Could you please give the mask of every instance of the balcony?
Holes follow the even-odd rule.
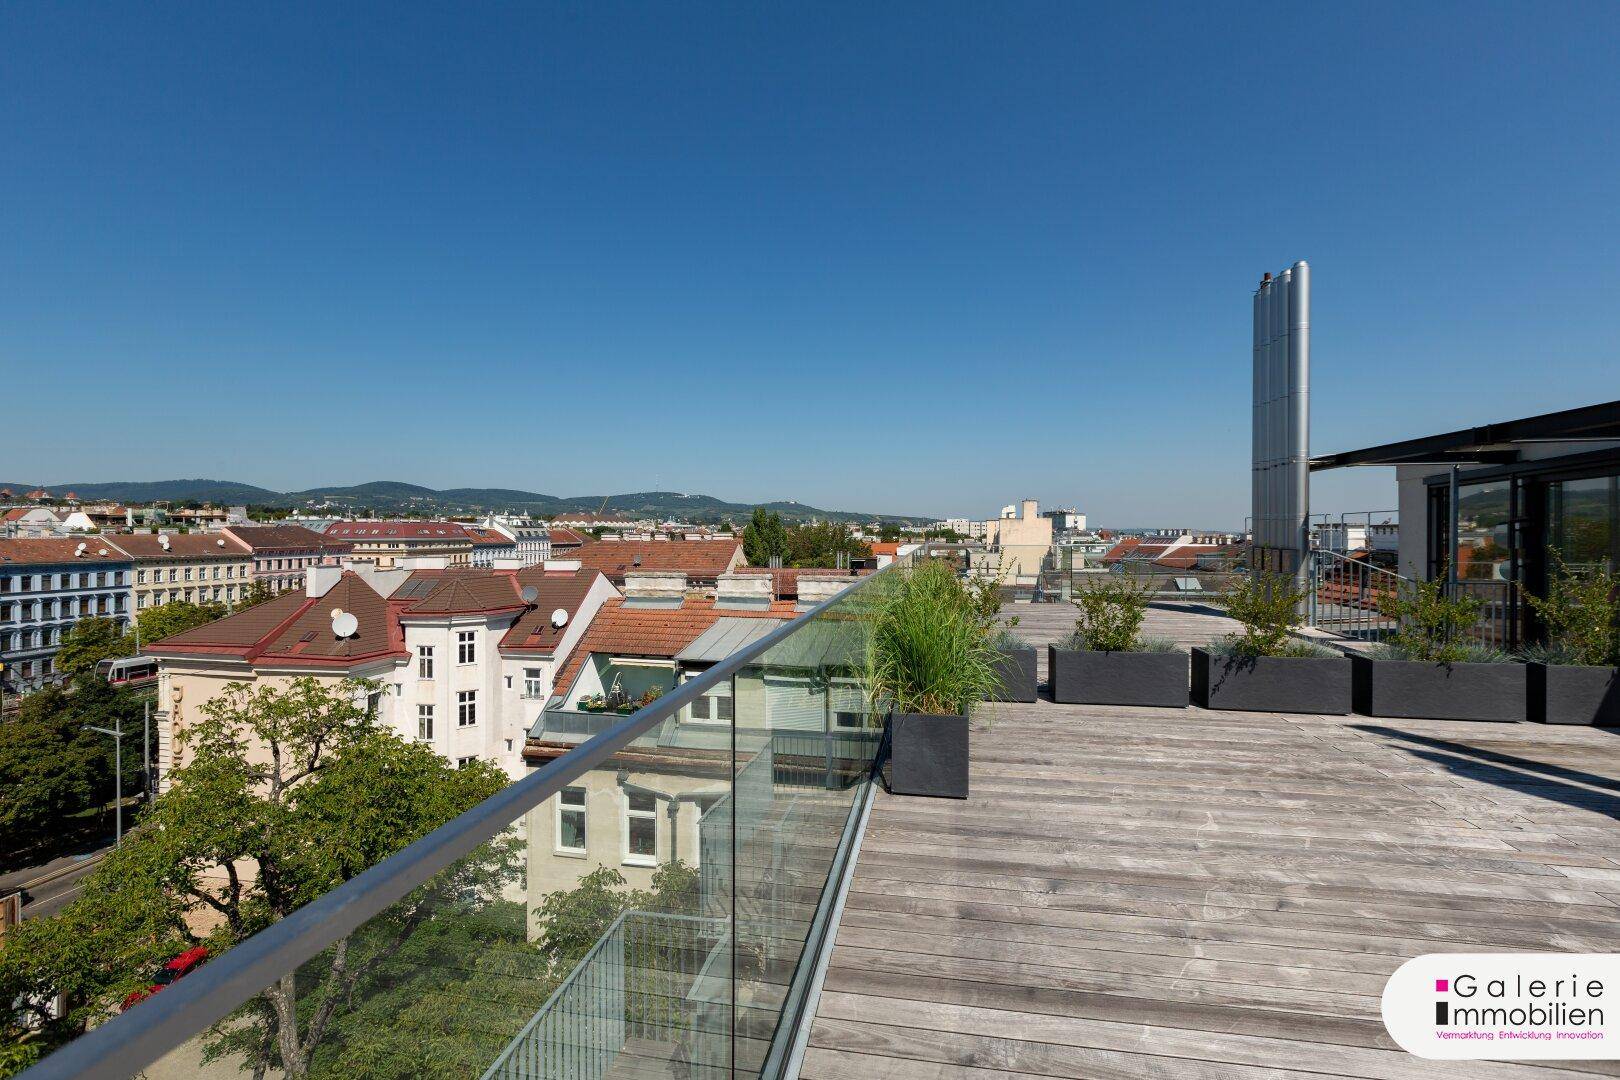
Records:
[[[895,798],[872,785],[881,733],[837,711],[831,698],[862,653],[865,585],[776,631],[629,717],[586,713],[595,727],[497,796],[45,1060],[29,1077],[232,1075],[263,1025],[263,990],[279,983],[303,988],[310,1008],[338,962],[370,965],[350,994],[333,997],[332,1030],[313,1052],[311,1074],[517,1078],[1127,1076],[1253,1078],[1278,1076],[1427,1077],[1530,1076],[1526,1067],[1417,1060],[1394,1047],[1378,1018],[1383,981],[1407,958],[1427,952],[1619,951],[1620,740],[1600,729],[1053,704],[987,704],[974,713],[970,798],[960,801]],[[1233,624],[1194,604],[1152,609],[1146,633],[1203,645]],[[1068,605],[1016,605],[1020,635],[1044,645],[1073,627]],[[723,680],[732,683],[732,724],[682,722],[684,706]],[[1589,1076],[1539,1062],[1534,1076]]]

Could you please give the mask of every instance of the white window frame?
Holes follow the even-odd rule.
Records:
[[[658,800],[653,796],[642,796],[652,800],[652,807],[650,811],[632,809],[632,792],[623,792],[623,807],[621,818],[622,861],[623,865],[643,867],[655,867],[658,863]],[[630,828],[632,819],[651,820],[653,832],[653,851],[651,855],[632,852],[630,845]]]
[[[435,706],[431,704],[418,704],[418,722],[417,741],[432,742],[434,735]]]
[[[709,691],[692,702],[687,711],[689,720],[696,724],[723,726],[729,726],[733,723],[735,711],[731,680],[724,680]],[[732,715],[724,718],[719,715],[719,703],[723,700],[729,707]],[[699,715],[698,707],[701,702],[707,715]]]
[[[477,690],[466,690],[457,692],[457,724],[459,730],[477,725]]]
[[[523,680],[522,697],[527,700],[536,700],[544,698],[544,669],[537,667],[524,667],[523,672]]]
[[[572,847],[563,843],[563,819],[565,814],[578,814],[580,824],[579,832],[588,845],[588,808],[589,794],[584,787],[571,786],[562,788],[556,799],[554,839],[554,853],[565,857],[584,857],[588,855],[588,846]],[[578,793],[579,800],[577,804],[565,802],[565,797],[571,793]]]
[[[417,649],[418,669],[418,678],[422,680],[434,680],[434,673],[435,651],[432,645],[419,645]]]
[[[476,631],[466,630],[457,632],[457,660],[458,666],[468,666],[476,664]]]

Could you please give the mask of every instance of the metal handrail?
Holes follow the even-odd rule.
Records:
[[[250,938],[142,1003],[140,1009],[121,1014],[60,1048],[21,1074],[20,1080],[123,1080],[218,1022],[279,978],[291,973],[432,878],[510,828],[519,819],[585,773],[598,766],[813,621],[816,616],[905,562],[899,561],[858,579],[843,591],[779,627],[570,751]]]

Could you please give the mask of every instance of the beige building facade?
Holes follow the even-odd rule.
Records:
[[[236,604],[251,578],[252,555],[246,546],[222,533],[134,533],[103,536],[103,540],[128,554],[133,564],[132,591],[135,612],[172,602]]]

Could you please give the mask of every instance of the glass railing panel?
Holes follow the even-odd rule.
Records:
[[[670,752],[649,736],[578,776],[492,841],[248,1002],[214,1030],[172,1051],[144,1072],[153,1080],[194,1080],[199,1074],[331,1077],[486,1077],[492,1080],[569,1080],[649,1074],[715,1078],[732,1074],[731,832],[704,819],[731,794],[731,747]]]

